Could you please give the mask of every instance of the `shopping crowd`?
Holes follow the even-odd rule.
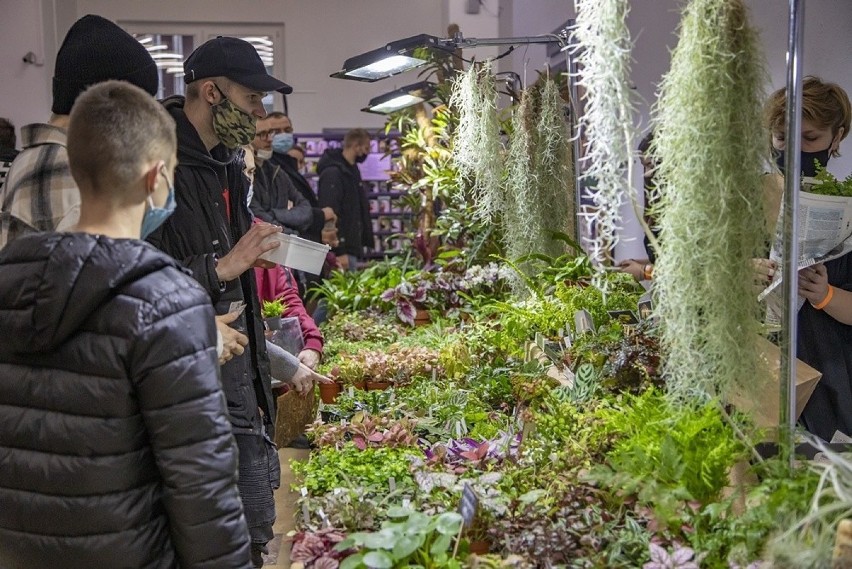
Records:
[[[262,566],[275,519],[274,491],[281,480],[274,434],[277,394],[290,389],[308,397],[316,384],[331,381],[316,372],[323,350],[323,337],[306,305],[307,293],[333,268],[354,269],[373,240],[358,165],[370,151],[370,134],[358,128],[348,132],[341,149],[329,150],[321,161],[318,194],[303,175],[304,150],[294,145],[292,119],[283,113],[267,113],[262,100],[270,93],[289,94],[293,88],[268,73],[254,46],[240,39],[220,36],[201,45],[184,61],[186,93],[158,101],[159,69],[143,45],[111,21],[89,14],[71,26],[56,56],[52,108],[44,110],[47,122],[22,126],[19,142],[12,123],[0,118],[0,317],[7,340],[0,344],[0,562],[2,569],[46,567],[244,568]],[[294,271],[262,258],[280,243],[272,237],[281,232],[332,246],[320,275]],[[290,353],[273,341],[261,315],[263,301],[284,300],[284,315],[297,318],[303,349]]]

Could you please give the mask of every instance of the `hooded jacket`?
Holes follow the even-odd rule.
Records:
[[[299,194],[307,200],[312,209],[313,218],[310,225],[302,237],[322,244],[322,231],[325,224],[325,214],[319,206],[319,201],[312,187],[305,177],[299,172],[296,159],[288,154],[273,152],[272,157],[267,161],[276,166],[280,166],[282,170],[289,178],[293,186]]]
[[[295,188],[290,179],[280,166],[274,164],[269,161],[262,161],[258,159],[258,166],[255,172],[253,199],[250,204],[250,209],[255,217],[267,222],[281,225],[293,232],[302,235],[306,234],[313,224],[314,220],[314,212],[309,203]]]
[[[165,100],[163,104],[176,122],[178,147],[174,186],[175,190],[176,210],[161,226],[148,237],[148,241],[192,271],[194,277],[210,295],[216,314],[222,315],[229,312],[233,303],[245,302],[245,311],[232,325],[249,336],[249,349],[221,366],[222,384],[235,434],[260,435],[260,421],[256,411],[259,405],[265,414],[267,430],[272,437],[274,409],[271,391],[271,382],[262,321],[253,271],[247,271],[238,278],[221,284],[215,271],[217,259],[224,257],[250,228],[252,219],[247,206],[248,181],[243,174],[241,155],[220,145],[208,152],[197,132],[184,113],[184,97],[176,96]]]
[[[373,248],[374,240],[368,200],[363,188],[360,172],[357,166],[348,163],[344,157],[341,149],[327,149],[319,160],[317,170],[319,174],[318,197],[320,207],[331,207],[338,216],[338,237],[341,244],[333,250],[336,255],[349,254],[361,259],[364,255],[364,247]]]
[[[14,241],[0,253],[0,318],[4,334],[0,352],[0,568],[15,569],[56,566],[71,569],[134,567],[147,569],[249,567],[249,537],[237,486],[237,452],[219,380],[212,309],[207,294],[171,259],[142,241],[78,234],[33,234]]]

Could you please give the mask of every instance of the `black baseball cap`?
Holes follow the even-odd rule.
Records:
[[[255,48],[249,43],[239,38],[219,36],[206,42],[194,50],[184,63],[184,80],[186,84],[209,77],[224,76],[238,84],[256,91],[267,92],[276,91],[286,95],[292,92],[292,87],[268,74],[264,65]]]

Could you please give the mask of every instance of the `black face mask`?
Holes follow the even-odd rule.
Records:
[[[802,175],[806,177],[816,177],[816,170],[815,161],[818,161],[821,166],[825,168],[830,158],[830,146],[824,150],[816,152],[801,152],[801,165]],[[774,150],[776,158],[776,163],[781,171],[784,172],[785,162],[785,150]]]
[[[367,160],[368,154],[360,154],[355,157],[355,162],[359,164],[360,164]]]

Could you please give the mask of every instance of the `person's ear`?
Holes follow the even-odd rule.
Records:
[[[204,80],[200,88],[202,98],[209,104],[213,105],[221,103],[223,96],[213,80]]]
[[[846,130],[842,127],[840,127],[837,132],[832,141],[831,148],[831,153],[836,154],[839,149],[839,145]]]
[[[161,160],[157,162],[144,173],[144,178],[146,198],[152,197],[156,190],[160,177],[160,173],[165,166],[165,162]]]

